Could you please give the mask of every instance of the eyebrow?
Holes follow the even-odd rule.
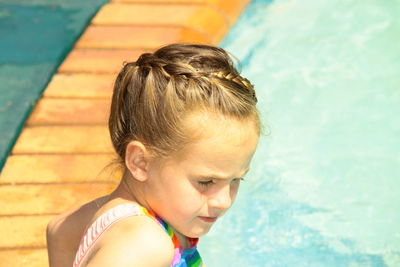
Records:
[[[221,176],[217,174],[211,174],[207,175],[201,175],[198,177],[203,179],[207,178],[211,178],[221,180],[226,180],[230,178],[228,177],[229,178],[222,176]],[[250,168],[249,168],[239,177],[235,177],[234,179],[238,178],[242,178],[243,177],[249,172]]]

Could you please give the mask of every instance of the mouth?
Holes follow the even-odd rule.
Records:
[[[213,223],[219,218],[217,217],[207,217],[199,216],[200,219],[205,222],[209,223]]]

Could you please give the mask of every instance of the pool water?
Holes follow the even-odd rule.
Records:
[[[252,81],[256,89],[265,132],[253,161],[251,172],[242,184],[236,204],[199,243],[200,251],[208,266],[342,266],[361,267],[400,266],[400,44],[400,1],[355,0],[307,1],[291,0],[252,1],[221,45],[242,61],[242,73]]]

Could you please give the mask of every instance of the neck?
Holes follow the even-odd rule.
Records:
[[[142,190],[143,185],[132,177],[126,172],[125,172],[118,187],[111,193],[110,198],[112,199],[116,199],[118,198],[123,199],[127,201],[134,202],[146,208],[151,210],[144,197]]]
[[[143,184],[132,177],[125,173],[118,186],[110,196],[111,199],[118,199],[116,198],[122,199],[126,201],[134,202],[140,205],[149,210],[154,212],[150,207],[147,202],[144,196],[143,191]],[[177,231],[171,226],[170,226],[172,230],[175,234],[179,241],[180,246],[185,249],[192,247],[191,243],[186,236],[182,234]]]
[[[184,249],[187,249],[192,247],[193,245],[189,238],[186,236],[181,234],[177,231],[171,227],[173,231],[177,237],[179,241],[180,246]]]

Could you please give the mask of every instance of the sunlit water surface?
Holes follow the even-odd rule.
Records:
[[[242,73],[255,84],[267,136],[263,136],[247,179],[242,185],[236,204],[199,243],[200,251],[208,266],[320,266],[324,267],[335,266],[367,267],[372,266],[400,266],[400,32],[400,1],[356,0],[306,0],[278,0],[273,2],[265,1],[252,2],[221,45],[242,60]]]

